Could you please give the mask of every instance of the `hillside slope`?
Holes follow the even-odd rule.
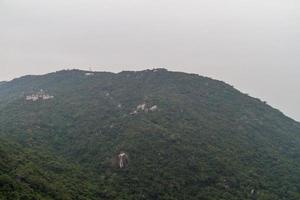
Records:
[[[41,76],[26,76],[0,85],[0,139],[18,144],[20,149],[28,151],[23,157],[36,164],[32,167],[52,175],[43,182],[65,190],[58,193],[66,196],[52,195],[49,199],[144,199],[300,199],[300,124],[285,116],[279,111],[259,100],[241,93],[223,82],[196,75],[169,71],[160,69],[136,72],[122,72],[117,74],[104,72],[88,72],[76,70],[62,71]],[[32,157],[37,151],[60,163],[62,167],[71,168],[75,173],[58,172],[35,161],[46,159]],[[36,200],[53,193],[47,189],[41,191],[33,187],[33,196],[36,192]],[[122,153],[126,154],[128,165],[120,169],[118,157]],[[33,172],[34,177],[43,180],[43,173]],[[4,145],[6,154],[14,154],[11,149]],[[17,179],[18,183],[23,184],[23,179]],[[81,184],[77,184],[80,179],[84,180]],[[85,176],[79,176],[82,172]]]

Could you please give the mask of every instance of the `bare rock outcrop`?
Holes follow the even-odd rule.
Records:
[[[122,168],[126,168],[127,167],[129,162],[128,161],[128,155],[124,152],[120,153],[118,156],[118,160],[119,166],[122,170]]]

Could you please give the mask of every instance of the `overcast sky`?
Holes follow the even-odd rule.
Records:
[[[27,74],[40,74],[67,68],[93,69],[99,71],[107,71],[138,70],[156,67],[164,67],[170,70],[192,72],[222,80],[251,95],[262,99],[300,122],[300,0],[294,0],[25,0],[0,0],[0,80],[7,80]]]

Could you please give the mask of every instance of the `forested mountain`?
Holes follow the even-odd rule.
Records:
[[[162,199],[171,200],[194,199],[213,200],[218,199],[300,200],[300,124],[260,100],[242,93],[223,82],[193,74],[170,72],[164,69],[155,69],[135,72],[127,71],[119,73],[91,72],[76,70],[67,70],[40,76],[26,76],[0,85],[0,199],[118,199],[123,200]]]
[[[5,81],[0,81],[0,86],[6,83]]]

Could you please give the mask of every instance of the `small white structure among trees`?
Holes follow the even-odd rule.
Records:
[[[34,94],[26,96],[25,100],[26,99],[27,101],[31,101],[46,100],[52,99],[55,97],[44,92],[45,91],[41,89],[40,91]]]

